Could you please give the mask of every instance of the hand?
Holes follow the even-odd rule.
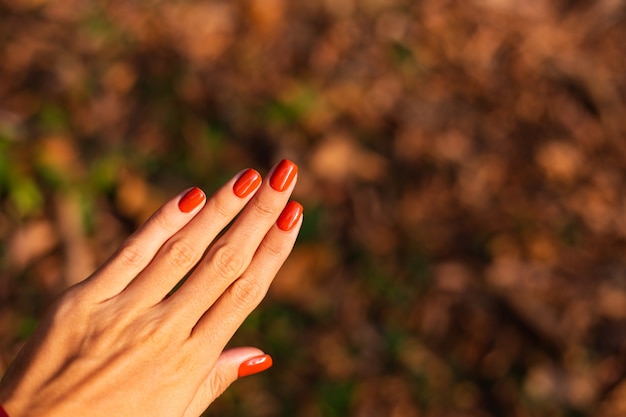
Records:
[[[92,276],[68,290],[53,307],[20,353],[0,384],[0,401],[11,417],[136,416],[197,416],[238,377],[266,369],[271,365],[271,358],[258,349],[250,347],[224,350],[227,343],[249,313],[260,303],[276,273],[292,249],[302,221],[302,205],[288,200],[296,181],[298,167],[285,159],[272,170],[269,181],[261,182],[260,174],[251,169],[241,172],[207,200],[203,192],[194,188],[166,203]],[[187,275],[186,282],[171,295],[172,289]],[[241,212],[239,216],[220,238],[216,237]]]

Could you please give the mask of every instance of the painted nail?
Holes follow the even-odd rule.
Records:
[[[302,205],[294,201],[290,201],[283,210],[279,217],[277,221],[277,225],[281,230],[286,231],[291,231],[298,222],[303,213],[303,209]]]
[[[266,370],[272,366],[273,362],[271,356],[266,354],[249,359],[241,364],[238,370],[238,376],[241,377],[252,375]]]
[[[248,169],[238,178],[233,187],[233,190],[236,196],[243,198],[249,195],[253,191],[258,188],[261,182],[261,175],[256,171],[252,169]]]
[[[279,191],[283,191],[288,188],[295,177],[298,171],[297,165],[290,160],[284,159],[277,165],[270,179],[270,184],[273,189]]]
[[[188,213],[192,211],[202,204],[206,197],[203,191],[196,187],[194,187],[185,194],[181,199],[178,204],[179,209],[184,213]]]

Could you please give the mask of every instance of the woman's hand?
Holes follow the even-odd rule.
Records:
[[[302,219],[302,206],[288,200],[296,181],[297,166],[284,159],[270,173],[269,181],[262,182],[260,174],[250,169],[239,174],[208,199],[196,187],[167,202],[92,276],[67,291],[54,306],[19,355],[0,385],[0,401],[11,417],[183,416],[196,417],[238,377],[261,371],[271,366],[271,358],[256,348],[238,348],[224,351],[225,346],[236,330],[262,299],[275,275],[293,247]],[[170,296],[172,289],[185,277],[185,283]],[[241,211],[236,220],[221,237],[217,237]]]

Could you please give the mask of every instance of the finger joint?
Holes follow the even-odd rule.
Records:
[[[194,248],[188,244],[183,240],[176,240],[169,244],[169,246],[166,250],[165,256],[169,259],[172,264],[180,268],[185,269],[189,269],[195,264],[196,260],[196,252]]]
[[[266,289],[258,280],[242,278],[233,283],[230,290],[235,303],[242,309],[251,309],[257,306],[261,301],[265,295]]]
[[[124,268],[133,269],[139,268],[143,267],[146,261],[146,256],[144,252],[139,245],[134,242],[130,240],[123,244],[118,253],[118,258],[120,262]]]
[[[262,201],[258,198],[254,198],[250,203],[257,215],[258,215],[265,219],[276,217],[277,212],[276,208]]]
[[[239,250],[230,245],[224,245],[217,248],[213,256],[213,259],[218,270],[219,274],[227,278],[234,279],[240,276],[244,271],[246,262],[243,253]]]

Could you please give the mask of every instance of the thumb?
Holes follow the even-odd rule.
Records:
[[[186,411],[185,416],[198,416],[238,378],[259,373],[271,367],[273,363],[271,356],[256,348],[250,347],[240,347],[229,349],[222,352],[209,374],[198,390],[190,405]]]

